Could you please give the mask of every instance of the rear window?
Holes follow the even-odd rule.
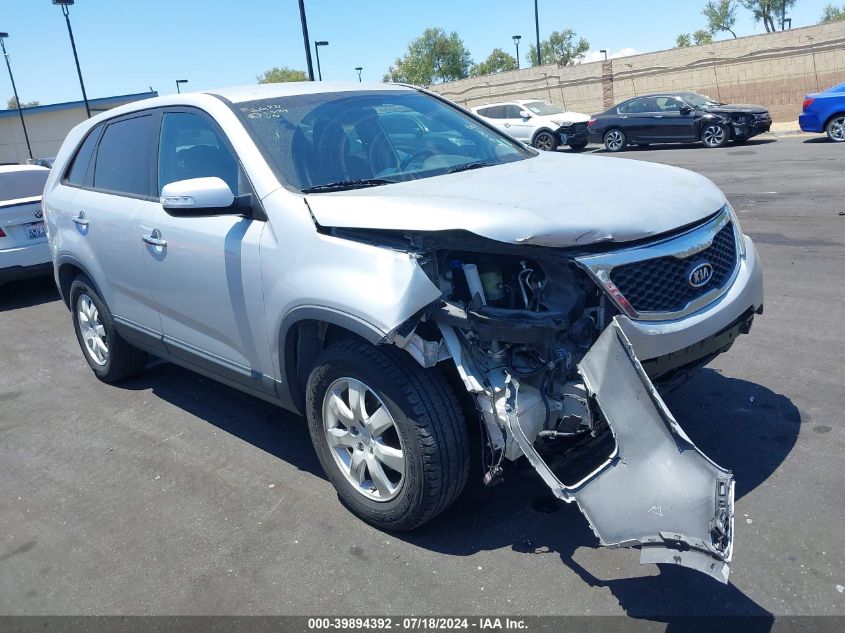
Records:
[[[0,173],[0,200],[4,201],[41,196],[50,170],[44,168],[42,169],[30,169]]]
[[[85,139],[75,155],[70,169],[67,174],[66,181],[69,184],[80,186],[84,183],[85,177],[102,127],[101,125],[94,128]]]
[[[150,174],[151,168],[150,153],[152,138],[154,134],[152,115],[144,115],[111,123],[105,130],[98,146],[94,177],[94,187],[118,193],[143,196],[150,196]]]

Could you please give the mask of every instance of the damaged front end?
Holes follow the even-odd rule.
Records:
[[[675,421],[643,368],[618,321],[614,303],[574,259],[556,250],[525,246],[509,248],[483,242],[440,238],[411,244],[420,266],[442,292],[442,298],[389,334],[388,340],[411,354],[424,367],[451,359],[464,386],[473,397],[485,432],[485,483],[494,484],[502,477],[504,463],[524,456],[559,499],[577,503],[603,546],[641,548],[641,563],[668,563],[692,568],[727,583],[732,550],[734,485],[732,475],[702,454]]]

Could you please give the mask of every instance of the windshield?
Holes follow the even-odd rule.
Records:
[[[37,197],[42,195],[47,178],[50,172],[46,169],[22,169],[0,173],[0,201]]]
[[[708,96],[695,93],[680,93],[679,96],[688,104],[698,108],[714,105],[720,105],[719,101]]]
[[[530,111],[539,116],[546,116],[550,115],[561,114],[566,111],[554,105],[541,101],[535,101],[524,104]]]
[[[458,170],[467,166],[482,167],[521,160],[534,155],[531,151],[439,100],[419,92],[391,90],[305,94],[239,103],[231,106],[242,116],[248,130],[285,187],[299,191],[326,191],[378,185],[430,177]]]

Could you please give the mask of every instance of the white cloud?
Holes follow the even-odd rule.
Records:
[[[612,59],[630,56],[639,54],[641,52],[631,47],[625,47],[617,51],[607,51],[608,59]],[[604,60],[604,54],[596,50],[591,50],[586,53],[581,63],[595,62]]]

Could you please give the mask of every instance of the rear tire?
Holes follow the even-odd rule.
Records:
[[[309,377],[306,392],[306,414],[312,440],[321,465],[344,505],[360,518],[382,529],[405,531],[418,527],[441,513],[455,501],[467,482],[470,461],[468,431],[458,399],[442,374],[436,368],[424,369],[397,349],[376,347],[356,337],[334,342],[321,353]]]
[[[619,152],[624,150],[627,145],[627,136],[620,128],[613,128],[606,132],[603,139],[606,150],[610,152]]]
[[[132,346],[121,338],[115,328],[112,314],[87,277],[80,275],[71,284],[69,296],[73,322],[75,333],[86,360],[98,379],[107,383],[115,383],[137,376],[144,368],[147,361],[146,353]]]
[[[826,133],[830,141],[835,142],[845,142],[845,114],[837,114],[828,123],[826,127]]]
[[[559,144],[558,138],[551,132],[543,130],[536,134],[532,142],[533,147],[542,151],[552,151],[556,150]]]

